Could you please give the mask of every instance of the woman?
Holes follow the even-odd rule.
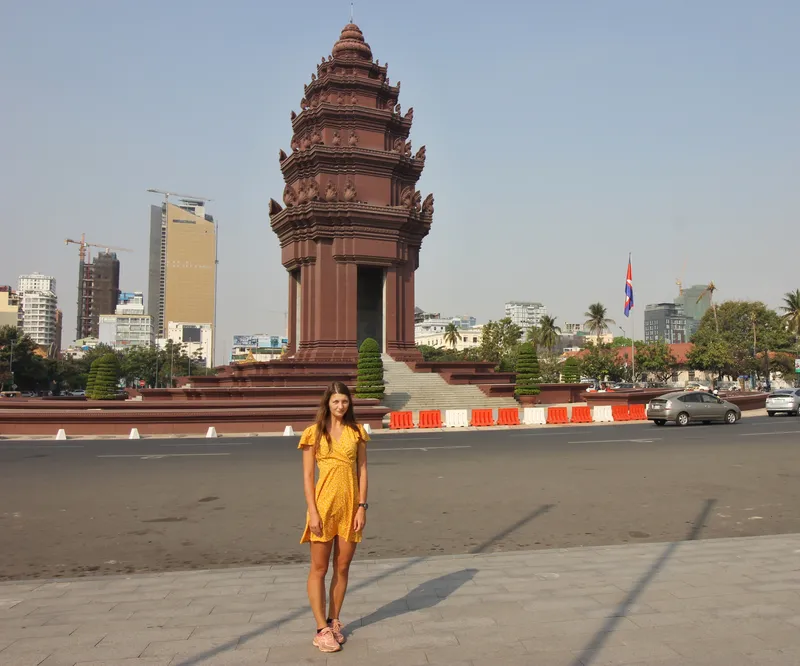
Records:
[[[313,644],[323,652],[337,652],[345,641],[342,624],[339,619],[348,583],[349,568],[366,522],[367,498],[367,470],[366,443],[369,438],[363,427],[356,423],[349,388],[341,382],[333,382],[325,392],[318,411],[315,424],[305,429],[298,447],[303,450],[303,468],[304,490],[308,509],[306,526],[300,543],[310,542],[311,566],[308,581],[308,594],[317,629]],[[331,554],[333,553],[333,569],[328,610],[326,615],[325,579]],[[319,469],[319,479],[315,487],[315,461]]]

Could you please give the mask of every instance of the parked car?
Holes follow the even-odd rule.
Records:
[[[703,384],[699,382],[688,382],[684,390],[687,391],[706,391],[706,392],[710,390],[710,386]]]
[[[797,416],[800,412],[800,390],[796,389],[783,389],[775,391],[768,396],[766,400],[766,409],[769,416],[772,417],[777,413],[786,413],[793,416]]]
[[[669,422],[673,422],[679,426],[685,426],[693,422],[709,423],[713,421],[735,424],[741,417],[741,409],[736,405],[706,392],[698,391],[678,391],[661,396],[650,401],[647,406],[646,413],[648,419],[653,421],[657,426],[662,426]]]

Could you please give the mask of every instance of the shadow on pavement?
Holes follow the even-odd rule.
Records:
[[[420,584],[403,597],[388,603],[370,614],[361,618],[359,624],[354,623],[352,633],[357,633],[358,629],[383,620],[394,618],[409,612],[433,607],[441,601],[449,596],[467,582],[471,581],[478,570],[474,569],[465,569],[447,574]]]
[[[407,602],[413,595],[417,598],[423,598],[430,601],[430,607],[471,579],[478,570],[467,569],[437,578],[420,585],[400,600],[392,602],[361,619],[361,627],[396,615],[386,615],[386,609],[391,608],[404,612],[408,612]],[[196,666],[215,656],[235,649],[237,646],[300,617],[308,611],[308,605],[287,613],[281,618],[261,625],[235,639],[178,662],[172,666]],[[473,549],[470,554],[481,553],[523,525],[551,510],[556,505],[543,505]],[[425,561],[428,557],[416,557],[402,562],[363,581],[347,588],[349,593],[356,592]],[[405,609],[401,609],[400,602],[407,604]],[[423,594],[420,590],[432,592]],[[377,617],[382,611],[384,616]]]
[[[692,541],[698,539],[713,508],[717,501],[716,499],[707,499],[692,525],[691,529],[684,540],[668,544],[660,556],[638,581],[625,598],[616,608],[613,616],[609,617],[603,626],[583,649],[581,653],[576,657],[571,666],[590,666],[602,648],[610,634],[628,613],[631,607],[654,579],[666,565],[675,552],[684,541]]]

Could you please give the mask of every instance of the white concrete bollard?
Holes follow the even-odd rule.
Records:
[[[468,427],[469,423],[468,410],[464,409],[453,409],[451,410],[446,410],[445,415],[445,421],[444,426],[448,428],[464,427]]]
[[[59,429],[58,431],[55,439],[60,441],[67,440],[67,437],[64,429]]]
[[[216,429],[213,426],[208,428],[208,430],[206,434],[206,438],[217,438],[218,436]]]
[[[523,424],[528,425],[546,425],[546,409],[542,407],[526,407],[523,411]]]
[[[291,425],[287,425],[284,430],[283,435],[284,436],[293,436],[296,434],[295,433],[292,426]]]
[[[129,439],[133,440],[137,440],[141,439],[139,432],[137,428],[132,428],[129,435]]]
[[[370,425],[368,424],[364,424],[364,429],[367,435],[371,435],[372,433],[372,429]]]

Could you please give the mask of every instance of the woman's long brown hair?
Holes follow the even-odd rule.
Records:
[[[355,433],[360,443],[361,435],[355,417],[352,397],[349,388],[342,382],[338,381],[334,381],[326,390],[321,400],[315,421],[316,429],[315,452],[319,449],[320,441],[324,438],[329,448],[331,444],[331,438],[328,428],[328,424],[331,414],[329,405],[331,397],[335,394],[345,395],[348,399],[348,407],[342,420],[344,426],[351,428]]]

